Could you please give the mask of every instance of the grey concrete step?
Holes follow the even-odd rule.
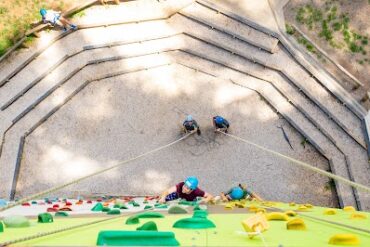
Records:
[[[243,40],[259,48],[261,48],[272,53],[276,52],[278,41],[279,40],[275,38],[246,25],[231,19],[224,15],[196,2],[191,5],[187,7],[182,9],[179,13],[187,17],[205,24],[224,32],[226,32],[233,36]]]

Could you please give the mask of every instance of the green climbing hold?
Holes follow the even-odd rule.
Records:
[[[168,213],[171,214],[186,214],[188,213],[186,209],[180,206],[179,206],[173,205],[175,206],[171,206],[168,210]]]
[[[191,201],[182,200],[177,204],[182,205],[194,206],[198,205],[198,202],[192,201]]]
[[[91,210],[92,211],[102,211],[103,207],[104,208],[102,204],[102,203],[99,202],[96,204],[95,205]]]
[[[158,229],[156,223],[152,221],[148,221],[150,222],[147,222],[140,227],[139,227],[135,230],[148,231],[158,231]]]
[[[174,228],[193,229],[199,229],[214,228],[216,227],[214,223],[211,221],[205,218],[197,217],[191,217],[193,218],[189,218],[181,219],[175,222],[173,226]]]
[[[4,226],[2,222],[0,220],[0,232],[4,232]]]
[[[193,217],[200,218],[207,218],[208,214],[208,211],[206,210],[196,210],[195,212],[194,210]]]
[[[112,207],[115,208],[119,208],[119,209],[125,205],[122,203],[117,203]]]
[[[119,208],[121,209],[128,209],[128,207],[124,205]]]
[[[128,204],[132,204],[137,203],[133,200],[132,200],[128,202]]]
[[[121,214],[120,210],[118,209],[113,209],[109,211],[106,213],[109,215],[117,215]]]
[[[196,205],[195,205],[193,209],[194,211],[198,210],[202,210],[198,204]]]
[[[144,231],[101,231],[98,236],[97,243],[98,246],[180,246],[179,242],[177,241],[173,232]]]
[[[68,217],[69,215],[67,212],[63,211],[58,211],[60,212],[56,212],[55,215],[57,217]]]
[[[100,211],[104,212],[108,212],[112,210],[108,207],[102,207],[104,208]]]
[[[132,205],[135,207],[140,207],[140,204],[136,202],[135,201]]]
[[[156,212],[145,212],[141,213],[134,215],[130,217],[126,220],[126,224],[130,225],[131,224],[138,224],[140,218],[164,218],[164,215],[160,213]]]
[[[26,217],[22,216],[8,216],[4,218],[3,221],[6,227],[11,228],[15,228],[28,227],[30,226],[30,222],[29,221]]]
[[[38,223],[51,223],[53,222],[53,218],[51,214],[49,213],[42,213],[38,215]]]
[[[166,204],[155,204],[155,206],[154,204],[155,208],[162,209],[168,208],[168,205]]]
[[[144,210],[151,209],[153,208],[153,206],[147,205],[144,207]]]
[[[139,218],[135,215],[130,217],[126,220],[125,224],[127,225],[138,224],[139,224]]]
[[[37,201],[32,201],[31,204],[35,205],[36,203],[37,205]]]

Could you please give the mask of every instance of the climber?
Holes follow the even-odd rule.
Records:
[[[228,192],[224,193],[221,193],[221,198],[223,202],[225,202],[233,200],[248,199],[250,200],[255,199],[259,201],[262,201],[262,198],[256,194],[257,193],[252,192],[246,188],[246,185],[245,185],[240,184],[236,187],[231,188]]]
[[[185,133],[194,131],[196,130],[198,135],[202,134],[201,133],[199,126],[196,121],[195,121],[191,115],[188,115],[183,123],[183,128]]]
[[[224,118],[220,116],[215,116],[214,118],[213,116],[212,122],[215,129],[215,133],[217,130],[224,131],[226,134],[230,125],[228,121]]]
[[[205,192],[198,187],[198,180],[196,177],[192,176],[187,178],[184,182],[181,182],[165,191],[164,191],[160,197],[159,203],[166,203],[164,202],[175,200],[181,198],[179,199],[184,199],[187,201],[194,201],[198,198],[196,197],[200,197],[204,198],[200,201],[206,203],[207,203],[212,199],[212,195],[206,192]]]
[[[67,27],[70,26],[72,30],[76,30],[77,28],[77,26],[73,24],[69,21],[63,17],[62,17],[60,12],[58,12],[51,10],[47,10],[42,8],[41,10],[40,8],[40,15],[41,13],[43,23],[49,23],[54,26],[57,24],[57,25],[62,26],[64,31],[67,31]]]

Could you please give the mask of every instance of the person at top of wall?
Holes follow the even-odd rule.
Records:
[[[230,126],[229,122],[224,118],[221,116],[215,116],[211,119],[213,120],[212,122],[215,129],[215,133],[217,131],[224,131],[226,134],[228,131],[228,129]]]
[[[201,133],[198,123],[195,121],[191,115],[188,115],[183,123],[183,128],[185,133],[191,132],[193,131],[197,131],[197,134],[200,135]]]
[[[262,201],[262,198],[258,195],[255,193],[251,191],[246,188],[246,185],[239,184],[238,186],[232,188],[226,192],[221,193],[221,200],[225,202],[235,200],[247,199],[251,200],[255,199],[259,201]]]
[[[162,203],[178,199],[183,199],[187,201],[194,201],[199,197],[204,198],[201,200],[205,203],[207,203],[212,199],[212,195],[204,191],[198,187],[198,183],[199,183],[197,178],[193,176],[189,176],[184,182],[181,182],[171,187],[163,192],[160,197],[159,202]]]

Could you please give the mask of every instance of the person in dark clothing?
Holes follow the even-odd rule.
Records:
[[[183,123],[183,128],[185,133],[191,132],[193,131],[197,131],[197,134],[200,135],[201,133],[199,126],[196,121],[195,121],[191,115],[188,115]]]
[[[195,201],[198,197],[202,197],[204,202],[206,203],[210,201],[212,199],[212,195],[198,188],[198,180],[196,177],[192,176],[193,177],[189,177],[183,182],[181,182],[174,186],[163,192],[159,201],[161,203],[178,199],[184,199],[187,201]]]
[[[230,126],[229,122],[224,118],[220,116],[214,116],[213,119],[213,125],[215,129],[215,131],[220,130],[220,131],[224,131],[226,134],[228,131],[228,129]]]

